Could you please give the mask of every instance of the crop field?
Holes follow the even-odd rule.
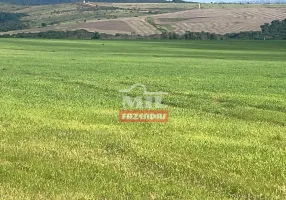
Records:
[[[114,34],[118,33],[148,35],[162,33],[162,29],[169,32],[173,31],[181,34],[187,31],[196,32],[207,32],[224,34],[227,33],[233,33],[243,31],[253,31],[260,30],[260,26],[265,23],[269,23],[274,20],[282,20],[286,18],[286,5],[282,4],[265,5],[245,4],[201,4],[201,10],[196,3],[87,3],[85,4],[79,3],[37,6],[18,6],[0,3],[0,11],[7,11],[26,14],[29,15],[21,19],[25,21],[32,27],[29,29],[8,32],[11,34],[22,32],[38,32],[52,30],[73,30],[84,29],[93,32],[95,31],[103,33]],[[41,23],[46,23],[49,27],[41,27]],[[148,23],[148,19],[152,19],[152,23]]]
[[[0,199],[248,199],[286,199],[286,41],[100,41],[0,39]],[[121,123],[118,118],[122,105],[122,95],[119,90],[126,89],[135,84],[143,84],[152,92],[161,91],[169,93],[163,100],[169,111],[169,123]]]
[[[41,23],[54,24],[52,25],[69,24],[80,25],[84,24],[84,21],[96,21],[110,19],[122,18],[140,16],[173,12],[186,10],[190,9],[197,8],[197,4],[189,3],[174,4],[168,3],[155,4],[135,3],[136,4],[128,3],[85,3],[87,4],[79,3],[71,3],[52,5],[40,5],[36,6],[22,5],[17,5],[5,4],[0,2],[0,11],[20,13],[24,13],[28,15],[22,19],[27,21],[29,21],[32,28],[40,27]]]
[[[286,7],[282,7],[278,8],[233,8],[213,9],[191,10],[173,13],[164,14],[153,17],[155,23],[162,26],[166,25],[172,28],[172,31],[179,33],[184,33],[188,30],[194,32],[207,32],[224,34],[227,33],[237,33],[243,31],[257,31],[261,30],[259,27],[265,23],[270,23],[274,20],[284,20],[286,17]]]
[[[228,33],[235,33],[243,31],[256,31],[261,30],[259,27],[265,23],[270,23],[274,20],[284,20],[286,17],[286,6],[282,7],[248,8],[223,8],[193,9],[177,12],[151,15],[147,18],[151,18],[154,23],[149,24],[146,16],[132,17],[117,19],[110,19],[98,21],[92,21],[88,23],[78,24],[71,24],[60,26],[63,28],[68,30],[83,29],[114,34],[117,33],[136,33],[142,35],[148,35],[160,33],[159,29],[156,28],[160,27],[168,31],[173,31],[182,34],[187,31],[198,32],[206,32],[223,34]]]

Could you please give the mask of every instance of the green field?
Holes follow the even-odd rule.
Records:
[[[0,199],[248,199],[286,199],[286,41],[122,41],[97,41],[0,39]],[[164,100],[164,104],[168,105],[170,116],[168,123],[120,123],[118,117],[122,102],[122,97],[119,90],[126,89],[137,83],[146,85],[149,91],[162,91],[170,93]]]

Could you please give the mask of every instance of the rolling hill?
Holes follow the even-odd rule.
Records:
[[[78,0],[0,0],[0,2],[13,4],[26,5],[43,5],[56,4],[67,3],[82,2]],[[165,0],[92,0],[89,2],[105,2],[120,3],[118,2],[124,3],[133,2],[150,3],[154,3],[165,2]]]
[[[13,4],[30,5],[42,5],[51,4],[68,3],[77,2],[77,0],[1,0],[0,2]]]
[[[29,23],[30,29],[8,32],[10,34],[21,32],[41,32],[51,30],[69,31],[83,29],[92,32],[96,31],[102,33],[117,34],[115,33],[148,35],[157,34],[164,32],[174,32],[183,34],[187,31],[196,32],[207,32],[223,34],[228,33],[234,33],[242,31],[255,31],[260,30],[260,26],[265,23],[269,23],[274,20],[282,20],[286,18],[286,5],[262,5],[240,4],[201,4],[201,9],[198,9],[197,3],[145,3],[143,4],[137,3],[67,3],[65,4],[49,5],[27,6],[20,5],[14,6],[6,4],[0,6],[0,12],[2,11],[27,14],[22,20]],[[42,24],[47,25],[42,28]]]

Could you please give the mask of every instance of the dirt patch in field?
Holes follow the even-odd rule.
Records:
[[[73,24],[66,26],[66,29],[69,30],[81,29],[85,29],[89,31],[95,31],[113,33],[129,33],[134,32],[134,29],[127,23],[121,20],[106,20],[104,21],[91,22],[85,23]]]
[[[149,35],[158,33],[162,33],[158,30],[152,25],[147,22],[146,23],[145,17],[142,17],[138,18],[130,18],[122,19],[122,21],[123,21],[133,28],[134,31],[133,32],[137,34],[144,35]]]
[[[223,34],[225,33],[245,31],[251,31],[260,30],[260,26],[265,23],[269,23],[274,20],[281,20],[286,18],[286,7],[282,8],[248,8],[226,9],[214,9],[190,10],[181,12],[165,14],[153,17],[154,23],[161,25],[170,25],[175,32],[182,33],[186,31],[197,32],[205,31],[206,32],[219,33]],[[175,21],[176,17],[178,19],[185,19],[182,21]]]

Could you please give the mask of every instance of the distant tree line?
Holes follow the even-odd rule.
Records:
[[[0,35],[0,37],[9,38],[39,38],[62,39],[107,39],[142,40],[151,39],[174,40],[235,40],[262,40],[267,39],[286,40],[286,19],[282,21],[276,20],[269,24],[265,24],[261,26],[261,31],[254,31],[235,33],[224,34],[224,35],[206,32],[192,32],[188,31],[183,34],[178,34],[174,32],[166,32],[161,34],[157,34],[146,36],[139,35],[135,34],[114,34],[116,35],[94,32],[90,32],[86,30],[66,31],[51,31],[36,33],[20,33],[12,35],[7,34],[3,35]]]
[[[29,25],[25,23],[20,20],[21,17],[26,16],[26,14],[20,13],[14,13],[0,12],[0,32],[4,32],[14,30],[20,30],[24,29],[29,28]]]
[[[255,40],[268,39],[285,40],[286,38],[286,19],[285,19],[281,21],[277,20],[272,21],[270,24],[268,23],[265,24],[260,27],[261,29],[261,31],[244,32],[227,34],[225,35],[227,38],[236,39],[248,39]]]
[[[265,37],[273,39],[286,39],[286,19],[282,20],[284,21],[275,20],[270,23],[272,24],[267,23],[261,26],[262,35]]]
[[[22,13],[14,13],[0,12],[0,21],[1,23],[9,21],[16,21],[20,19],[22,17],[26,15]]]

